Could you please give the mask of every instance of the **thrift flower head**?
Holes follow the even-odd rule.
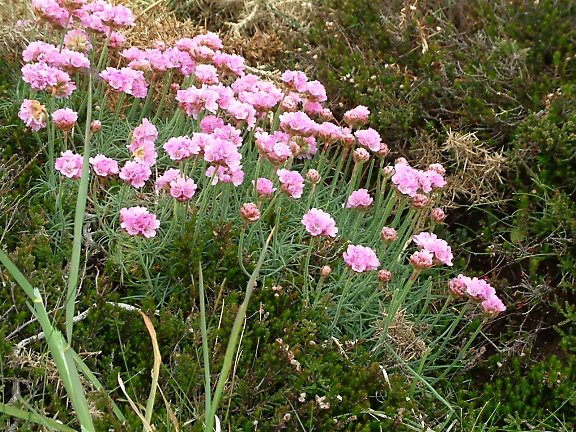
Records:
[[[144,163],[135,161],[128,161],[120,171],[119,177],[124,180],[131,185],[136,188],[141,188],[150,177],[151,175],[151,171],[150,166]]]
[[[61,157],[57,158],[55,162],[55,169],[59,171],[63,175],[69,178],[78,179],[82,176],[83,159],[82,155],[76,154],[71,151],[72,150],[68,150],[62,153],[61,152]]]
[[[89,162],[92,166],[95,173],[99,176],[106,177],[113,174],[118,174],[119,172],[118,164],[116,160],[107,157],[101,154],[97,154],[94,158],[89,158]]]
[[[484,312],[485,313],[490,316],[494,316],[501,312],[505,312],[506,308],[501,299],[497,295],[493,295],[482,301],[481,305]]]
[[[309,169],[307,172],[306,177],[308,181],[313,184],[317,184],[320,182],[321,178],[321,176],[319,172],[315,169]]]
[[[149,238],[156,236],[156,230],[161,224],[154,214],[150,213],[145,207],[135,206],[137,207],[125,208],[120,209],[120,215],[121,227],[127,231],[131,236],[140,235]]]
[[[179,169],[167,169],[165,173],[157,178],[155,182],[155,188],[157,191],[170,188],[170,183],[175,180],[181,175]]]
[[[431,219],[436,222],[439,223],[443,222],[445,220],[446,216],[445,212],[440,208],[433,208],[431,212]]]
[[[428,250],[424,249],[423,250],[417,251],[412,254],[409,259],[411,264],[417,269],[424,269],[429,268],[433,266],[433,261],[434,257],[433,253]]]
[[[258,178],[256,181],[256,191],[260,198],[267,198],[271,197],[271,196],[275,190],[277,189],[273,187],[273,184],[271,180],[264,178]]]
[[[346,264],[355,272],[363,272],[377,269],[379,267],[380,263],[374,250],[368,247],[357,245],[349,245],[346,252],[343,253],[343,258]]]
[[[369,194],[367,190],[363,188],[353,192],[348,199],[346,206],[346,208],[366,209],[372,204],[373,198]]]
[[[413,237],[413,241],[423,249],[433,253],[434,257],[438,262],[451,266],[453,257],[450,247],[445,240],[439,239],[434,233],[423,232]]]
[[[390,271],[386,269],[382,269],[378,271],[378,281],[384,283],[386,283],[390,281],[392,277],[392,275]]]
[[[381,237],[383,241],[388,242],[395,241],[397,238],[397,232],[394,228],[388,227],[383,227],[381,231]]]
[[[166,151],[172,160],[181,160],[186,159],[194,155],[198,155],[201,151],[201,149],[197,142],[193,140],[186,136],[182,136],[170,138],[163,146],[164,150]]]
[[[170,182],[170,195],[180,201],[185,201],[190,199],[194,196],[197,189],[197,186],[191,178],[186,179],[180,176]]]
[[[64,39],[64,45],[67,49],[80,52],[88,52],[92,47],[89,36],[84,30],[78,29],[74,29],[66,33]]]
[[[30,127],[33,131],[37,131],[46,126],[47,111],[45,106],[38,101],[34,100],[25,99],[22,103],[18,114],[20,119],[25,123],[27,127]]]
[[[359,144],[364,147],[369,149],[374,152],[378,152],[380,149],[382,144],[380,135],[375,129],[370,128],[365,130],[357,130],[354,134],[358,140]]]
[[[307,231],[313,236],[326,235],[324,236],[335,237],[338,231],[335,220],[330,215],[322,210],[313,208],[304,215],[302,221]]]
[[[52,118],[57,128],[63,131],[70,131],[74,126],[77,120],[78,116],[76,112],[69,108],[62,109],[58,109],[52,113]]]
[[[279,169],[277,172],[278,177],[281,184],[281,190],[293,198],[299,198],[302,196],[304,188],[304,179],[299,172],[295,171],[291,171],[284,169]]]
[[[344,121],[348,126],[353,127],[361,126],[367,122],[370,112],[368,108],[364,106],[360,105],[344,113],[343,118]]]
[[[332,270],[332,268],[328,265],[324,265],[321,269],[320,274],[322,278],[326,278],[331,274]]]
[[[247,222],[255,222],[259,220],[261,216],[260,210],[259,210],[257,205],[253,203],[245,203],[241,206],[240,211],[241,217]]]
[[[370,155],[366,149],[362,148],[358,148],[354,150],[353,155],[353,159],[355,163],[364,163],[368,161],[370,157]]]

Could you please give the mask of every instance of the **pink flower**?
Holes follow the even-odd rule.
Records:
[[[431,212],[431,219],[436,222],[439,223],[443,222],[445,220],[446,216],[445,212],[440,208],[433,208]]]
[[[396,240],[397,238],[397,232],[394,228],[388,227],[383,227],[381,231],[381,237],[383,241],[387,242],[391,242]]]
[[[271,196],[275,190],[277,189],[273,187],[273,183],[269,179],[263,178],[258,178],[256,181],[256,191],[259,197],[262,198],[267,198],[271,197]]]
[[[115,91],[123,92],[138,98],[145,98],[148,91],[148,84],[144,77],[144,73],[140,70],[135,70],[129,67],[118,69],[112,67],[108,67],[98,75]]]
[[[245,66],[245,61],[244,57],[237,55],[224,53],[219,51],[215,53],[213,61],[215,66],[219,68],[224,74],[230,74],[238,76],[242,76],[244,74]]]
[[[114,31],[110,33],[109,40],[109,47],[113,49],[118,48],[122,46],[126,43],[126,38],[123,34],[119,32]]]
[[[201,132],[209,134],[213,133],[215,129],[220,128],[224,126],[224,120],[214,115],[208,115],[203,117],[200,123],[200,128]]]
[[[494,316],[501,312],[505,312],[506,308],[502,301],[499,297],[494,294],[494,295],[489,296],[486,300],[482,301],[481,305],[484,312],[485,313],[490,316]]]
[[[67,32],[64,38],[64,44],[67,49],[80,52],[88,52],[92,47],[88,34],[83,30],[79,29],[75,29]]]
[[[148,142],[155,143],[158,136],[158,132],[157,129],[148,119],[144,118],[141,124],[134,129],[132,133],[132,144],[134,147],[129,147],[130,151],[134,151],[138,147],[144,142]]]
[[[216,185],[220,181],[224,183],[231,183],[235,186],[239,186],[243,183],[244,177],[244,172],[240,166],[233,168],[228,167],[224,166],[211,166],[206,169],[205,175],[210,178],[213,178],[212,185]]]
[[[413,237],[413,241],[419,246],[424,249],[429,251],[434,254],[434,258],[441,263],[452,266],[452,262],[453,256],[450,247],[445,240],[439,239],[436,235],[432,233],[423,232]]]
[[[181,175],[179,169],[167,169],[165,173],[157,178],[155,184],[155,188],[158,192],[158,190],[169,189],[172,181],[177,179]]]
[[[259,220],[261,216],[260,210],[259,210],[257,205],[253,203],[245,203],[241,206],[240,211],[241,217],[247,222],[255,222]]]
[[[213,65],[201,64],[197,64],[194,73],[195,77],[200,83],[205,84],[216,84],[219,82],[218,73],[217,69]]]
[[[200,154],[201,150],[200,146],[193,140],[186,136],[181,136],[170,138],[163,146],[164,150],[167,152],[171,159],[176,161],[186,159],[194,155]]]
[[[462,279],[465,283],[466,287],[466,295],[473,300],[481,302],[486,300],[490,297],[495,295],[495,289],[488,284],[485,280],[477,278],[478,277],[470,278],[462,277]]]
[[[281,76],[282,81],[291,89],[301,93],[307,90],[308,79],[304,72],[287,70]]]
[[[335,237],[338,231],[335,220],[327,213],[319,209],[313,208],[303,216],[302,222],[305,226],[307,231],[313,236],[326,235],[324,236]]]
[[[148,141],[144,141],[141,146],[135,149],[132,153],[132,155],[135,161],[142,163],[149,166],[149,167],[155,164],[157,157],[157,152],[153,143]]]
[[[69,108],[62,109],[58,109],[52,113],[52,118],[57,128],[63,131],[70,131],[74,126],[78,118],[78,116],[76,112]]]
[[[83,159],[82,155],[76,154],[71,151],[72,150],[68,150],[62,153],[61,152],[61,157],[57,158],[55,162],[55,169],[59,171],[63,176],[70,178],[77,179],[81,178],[83,165]]]
[[[380,134],[375,130],[371,128],[364,130],[357,130],[354,134],[358,140],[359,144],[369,149],[374,152],[378,152],[380,149],[382,144]]]
[[[180,176],[170,182],[170,195],[180,201],[185,201],[191,199],[195,194],[197,186],[191,178],[186,179]]]
[[[343,117],[344,121],[347,125],[351,127],[355,127],[360,126],[366,123],[370,114],[369,109],[364,106],[360,105],[344,113]]]
[[[315,80],[313,81],[309,81],[307,84],[305,93],[306,97],[316,102],[326,102],[327,98],[325,87],[319,81]]]
[[[355,163],[363,163],[367,162],[370,158],[370,155],[366,149],[362,148],[358,148],[354,150],[353,155],[353,159]]]
[[[150,177],[151,175],[151,171],[150,166],[144,163],[135,161],[128,161],[120,171],[119,177],[136,188],[141,188]]]
[[[346,206],[346,208],[367,209],[373,202],[373,198],[369,194],[367,190],[363,188],[353,192],[348,199]]]
[[[33,131],[37,131],[46,126],[47,111],[45,106],[38,101],[34,100],[25,99],[22,103],[18,114],[20,119],[25,123],[27,127],[30,127]]]
[[[137,207],[125,208],[120,209],[120,215],[121,227],[127,231],[131,235],[142,235],[147,238],[153,238],[156,234],[156,229],[159,229],[160,223],[154,214],[150,213],[145,207],[135,206]]]
[[[44,63],[33,63],[31,64],[27,64],[22,67],[22,77],[25,82],[29,83],[32,89],[50,91],[52,95],[58,98],[67,98],[76,88],[69,75],[69,74],[57,68],[49,66]]]
[[[92,166],[95,173],[99,176],[106,177],[113,174],[118,174],[119,170],[117,161],[116,161],[101,154],[97,154],[94,158],[89,158],[89,162]]]
[[[289,112],[281,114],[279,118],[280,120],[280,126],[283,131],[295,135],[308,136],[313,134],[317,128],[317,124],[307,116],[304,112],[300,111],[294,112]]]
[[[206,110],[214,114],[218,110],[219,106],[218,101],[221,95],[216,91],[204,85],[200,88],[193,87],[183,90],[177,90],[176,100],[179,102],[179,107],[183,109],[189,117],[191,116],[196,119],[201,110]]]
[[[415,268],[419,270],[429,268],[433,266],[433,260],[434,256],[433,253],[426,249],[422,249],[422,250],[414,252],[409,259],[411,263]]]
[[[381,265],[374,250],[368,247],[357,245],[349,245],[346,252],[343,253],[343,257],[346,264],[351,267],[353,271],[361,273],[360,272],[375,270]]]
[[[290,197],[295,198],[299,198],[302,196],[304,188],[304,179],[300,173],[296,171],[291,171],[284,169],[279,169],[277,172],[281,186],[282,191],[289,195]]]
[[[378,271],[378,281],[384,283],[386,283],[390,281],[392,277],[392,273],[388,270],[387,269],[383,269]]]

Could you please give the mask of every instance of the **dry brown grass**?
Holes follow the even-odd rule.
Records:
[[[502,198],[499,186],[503,181],[502,174],[509,169],[508,162],[502,151],[497,151],[488,147],[477,138],[475,134],[449,130],[446,140],[440,144],[434,140],[424,136],[415,153],[417,157],[416,165],[423,166],[440,161],[443,161],[448,173],[446,177],[447,181],[442,203],[444,207],[456,206],[464,200],[469,204],[477,204],[498,203]]]
[[[425,342],[415,333],[413,324],[405,315],[405,310],[399,310],[388,327],[386,336],[393,347],[398,356],[407,361],[421,358],[428,349]],[[383,318],[376,326],[375,339],[381,339],[387,317],[387,312],[382,311]]]

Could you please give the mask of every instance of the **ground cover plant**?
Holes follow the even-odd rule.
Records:
[[[31,26],[36,35],[23,54],[22,78],[14,96],[19,117],[36,135],[43,154],[42,172],[31,178],[30,222],[17,234],[6,228],[3,280],[13,297],[2,313],[9,320],[27,325],[6,328],[17,349],[6,345],[6,372],[14,384],[3,393],[7,427],[33,428],[29,422],[61,430],[70,430],[51,418],[88,430],[130,429],[212,430],[218,422],[233,430],[313,429],[376,430],[399,426],[418,431],[425,425],[455,428],[459,414],[436,385],[473,360],[470,349],[488,321],[505,308],[485,279],[448,274],[440,267],[453,265],[452,248],[431,231],[443,227],[444,213],[438,206],[445,182],[443,166],[435,163],[415,170],[404,158],[394,160],[377,132],[365,125],[371,110],[361,105],[334,115],[328,110],[323,85],[296,71],[286,71],[276,83],[245,72],[243,58],[227,54],[217,35],[210,33],[140,49],[130,46],[117,30],[133,21],[129,9],[104,3],[36,3],[39,26]],[[33,320],[25,306],[26,298],[14,283],[14,279],[32,302]],[[47,339],[50,356],[40,355],[42,345],[35,340]],[[26,370],[21,352],[33,343]],[[61,399],[64,387],[73,411]],[[338,386],[337,377],[353,375]]]
[[[554,408],[543,413],[536,398],[523,397],[526,408],[519,418],[510,419],[519,402],[500,383],[508,381],[522,383],[524,396],[532,391],[529,376],[547,380],[542,373],[556,357],[569,371],[573,354],[574,260],[574,186],[571,182],[574,156],[574,129],[572,124],[574,72],[573,46],[575,14],[573,2],[551,1],[488,2],[484,1],[383,2],[334,0],[322,3],[306,37],[285,39],[293,54],[282,60],[313,71],[322,79],[338,113],[361,103],[373,108],[372,123],[392,149],[400,150],[411,161],[443,160],[448,171],[449,193],[456,205],[448,214],[448,225],[460,228],[441,233],[451,242],[458,241],[476,251],[468,265],[472,271],[506,281],[509,313],[490,329],[490,341],[484,340],[468,378],[472,384],[480,377],[494,381],[485,393],[480,386],[474,403],[487,425],[514,430],[531,427],[558,430],[571,429],[573,415],[556,416]],[[572,412],[575,394],[569,393],[554,399],[552,406]],[[497,411],[483,407],[495,408],[494,401],[501,402]],[[482,422],[476,419],[472,424],[480,429]],[[483,363],[503,365],[495,369]],[[468,386],[466,399],[473,397]]]

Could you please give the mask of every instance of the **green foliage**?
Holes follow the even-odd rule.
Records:
[[[562,428],[576,424],[576,392],[573,386],[576,368],[574,357],[559,358],[553,354],[544,360],[534,362],[527,357],[521,359],[517,357],[503,365],[497,362],[498,357],[493,358],[491,364],[496,370],[490,368],[490,363],[481,373],[496,376],[483,386],[480,379],[473,380],[472,387],[463,384],[459,391],[464,410],[469,412],[464,423],[474,423],[491,425],[487,430],[504,430],[508,431],[529,429],[538,430],[543,426],[548,430],[570,430]]]

